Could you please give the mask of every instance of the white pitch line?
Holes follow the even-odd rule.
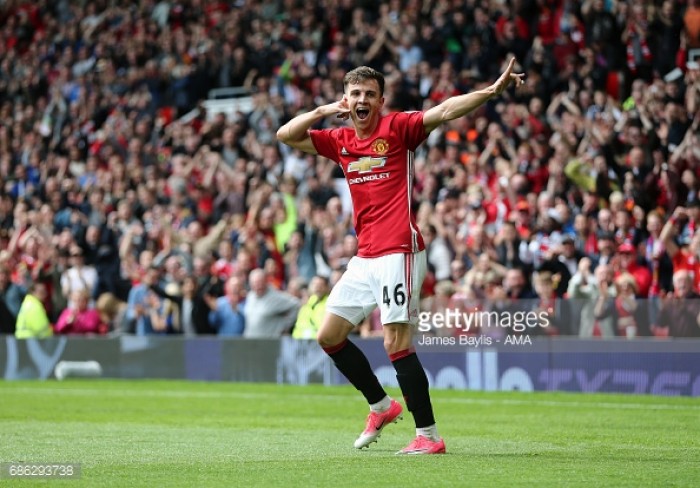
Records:
[[[620,409],[681,410],[700,411],[700,404],[696,405],[677,405],[646,403],[631,403],[597,402],[563,401],[543,400],[539,400],[535,398],[531,400],[500,399],[483,399],[461,398],[441,398],[438,402],[453,403],[475,404],[496,405],[533,405],[557,407],[579,407],[583,408],[590,407],[609,409]]]
[[[141,390],[119,389],[77,388],[41,388],[13,387],[3,387],[0,392],[36,393],[58,395],[90,395],[122,397],[193,398],[246,398],[251,399],[272,397],[273,393],[203,391],[196,392],[173,390]],[[552,407],[567,407],[636,410],[661,410],[700,411],[700,404],[682,404],[678,405],[636,402],[632,403],[623,403],[598,401],[594,402],[572,401],[540,400],[536,398],[536,392],[531,399],[513,399],[453,398],[436,398],[436,403],[446,403],[492,405],[528,405]],[[319,399],[341,401],[347,401],[348,396],[324,394],[313,394],[279,390],[282,395],[289,397],[308,398],[312,396]]]

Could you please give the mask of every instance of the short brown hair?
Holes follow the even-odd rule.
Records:
[[[365,66],[360,66],[346,73],[343,79],[343,84],[344,90],[350,84],[355,84],[370,80],[376,80],[379,86],[380,96],[383,96],[385,84],[385,80],[382,73],[372,68]]]

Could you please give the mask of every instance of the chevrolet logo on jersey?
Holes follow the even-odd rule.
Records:
[[[347,170],[349,172],[354,172],[365,173],[372,172],[376,168],[380,168],[384,166],[386,162],[386,158],[368,157],[363,157],[349,164]]]

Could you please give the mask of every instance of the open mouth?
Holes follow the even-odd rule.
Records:
[[[358,108],[356,111],[357,117],[361,120],[362,120],[366,119],[369,115],[369,109],[365,108]]]

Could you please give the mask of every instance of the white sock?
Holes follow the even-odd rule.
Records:
[[[383,412],[389,409],[391,405],[391,399],[388,395],[383,398],[383,399],[376,403],[372,404],[370,404],[370,410],[374,412]]]
[[[436,442],[440,439],[437,430],[436,424],[426,427],[420,428],[416,428],[416,434],[427,438],[431,440]]]

